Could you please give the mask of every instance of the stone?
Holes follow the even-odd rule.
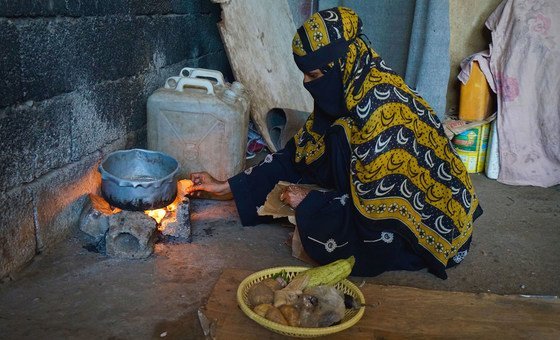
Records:
[[[156,232],[156,221],[142,212],[128,211],[122,211],[109,217],[109,229],[106,235],[106,252],[108,256],[120,258],[137,259],[147,258],[153,253],[155,242],[157,238]]]
[[[82,237],[88,246],[89,245],[95,247],[97,251],[104,253],[105,251],[105,237],[109,227],[109,217],[112,215],[121,211],[119,208],[112,208],[109,203],[99,196],[94,194],[89,194],[86,202],[80,216],[79,225],[80,230],[83,232]]]
[[[88,239],[93,245],[97,244],[104,238],[106,233],[109,228],[109,216],[111,215],[106,215],[93,208],[91,201],[86,201],[80,217],[79,227],[82,232],[89,236],[92,239]]]
[[[176,210],[169,216],[164,218],[161,222],[159,229],[162,235],[168,236],[189,242],[192,240],[191,234],[190,211],[190,202],[189,198],[185,197],[178,205]]]

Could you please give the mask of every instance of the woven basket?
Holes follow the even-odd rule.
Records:
[[[285,271],[290,281],[297,273],[309,269],[305,267],[277,267],[260,271],[253,274],[244,279],[240,284],[237,291],[237,302],[241,309],[248,317],[267,329],[283,335],[294,337],[317,337],[335,333],[346,329],[354,325],[360,320],[364,313],[365,307],[364,308],[365,301],[364,297],[358,287],[348,280],[343,280],[335,285],[335,288],[342,292],[352,296],[363,306],[358,309],[346,309],[345,315],[340,324],[332,326],[319,328],[307,328],[282,325],[268,320],[253,312],[248,301],[248,291],[251,286],[265,279],[270,278],[276,274]]]

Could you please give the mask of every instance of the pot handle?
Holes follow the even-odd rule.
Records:
[[[175,90],[179,92],[183,91],[184,87],[197,88],[204,88],[207,90],[207,94],[214,95],[214,90],[213,85],[210,81],[206,79],[198,78],[183,77],[178,80]]]
[[[98,167],[98,170],[101,175],[102,180],[106,180],[107,178],[107,173],[104,169],[101,163]]]
[[[194,68],[186,67],[181,70],[180,75],[181,77],[198,78],[210,78],[216,81],[218,85],[224,85],[225,81],[223,75],[220,71],[201,68]]]

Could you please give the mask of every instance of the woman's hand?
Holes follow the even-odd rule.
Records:
[[[280,200],[290,206],[291,208],[296,209],[303,200],[309,193],[312,189],[303,188],[298,186],[292,185],[288,185],[283,191],[280,196]]]
[[[229,185],[228,181],[220,181],[214,178],[206,172],[200,172],[196,173],[192,173],[190,176],[191,181],[193,182],[193,186],[189,188],[188,194],[204,198],[231,199],[231,189]],[[204,192],[211,194],[212,195],[205,195]]]

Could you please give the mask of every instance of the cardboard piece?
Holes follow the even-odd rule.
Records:
[[[294,184],[289,182],[281,181],[276,184],[276,185],[272,190],[267,196],[265,203],[257,209],[257,214],[260,216],[272,216],[273,218],[277,218],[288,217],[291,223],[296,224],[294,219],[289,218],[295,216],[295,211],[289,206],[280,200],[280,196],[286,187],[292,185],[313,190],[324,191],[327,190],[316,185],[306,184]]]
[[[312,98],[303,86],[303,75],[293,61],[291,42],[296,29],[287,0],[233,0],[229,1],[219,0],[211,0],[222,5],[222,20],[218,25],[235,78],[246,86],[251,100],[251,117],[271,150],[276,151],[283,147],[283,143],[297,131],[314,107]],[[283,127],[271,126],[270,113],[275,109],[281,109],[285,115],[285,121],[281,124],[290,128],[284,133]],[[273,139],[271,133],[272,128],[280,130]]]
[[[263,216],[271,216],[274,218],[282,218],[286,217],[292,224],[296,226],[290,242],[292,251],[292,256],[301,260],[314,266],[318,264],[308,256],[303,247],[297,229],[297,222],[295,218],[295,210],[280,200],[280,196],[286,187],[293,185],[306,188],[313,190],[326,191],[326,190],[315,185],[305,184],[294,184],[284,181],[280,181],[267,196],[266,200],[263,206],[260,206],[257,210],[258,215]]]
[[[451,139],[456,135],[473,128],[484,125],[491,122],[497,118],[497,112],[483,120],[477,121],[468,121],[460,120],[455,117],[448,117],[444,120],[443,124],[445,132],[448,138]]]

